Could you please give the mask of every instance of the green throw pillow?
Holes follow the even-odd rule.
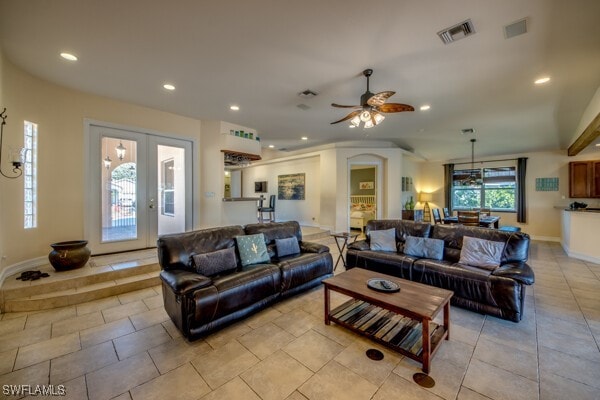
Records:
[[[270,262],[270,258],[268,254],[263,233],[258,234],[241,236],[236,236],[236,238],[242,266],[244,266],[261,263]]]

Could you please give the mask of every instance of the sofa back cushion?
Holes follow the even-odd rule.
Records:
[[[499,267],[502,257],[503,251],[505,246],[504,242],[489,240],[467,236],[463,236],[463,245],[461,250],[459,263],[492,271]]]
[[[396,237],[397,249],[402,253],[405,240],[407,236],[424,237],[430,237],[431,225],[428,223],[417,222],[406,220],[389,220],[372,220],[367,222],[365,233],[367,237],[367,242],[369,242],[369,235],[371,231],[385,230],[394,228],[396,232]]]
[[[158,259],[162,269],[166,270],[181,269],[195,272],[191,256],[195,254],[209,253],[214,251],[236,246],[235,237],[240,235],[244,235],[244,229],[240,226],[228,226],[167,235],[160,236],[157,242]],[[236,261],[239,267],[239,257],[236,253]]]
[[[444,260],[455,262],[459,262],[463,241],[463,237],[467,236],[504,243],[505,245],[501,260],[501,264],[509,262],[526,262],[528,258],[529,244],[530,239],[528,234],[517,232],[506,232],[495,229],[463,226],[459,225],[445,225],[437,224],[432,227],[431,238],[440,239],[444,241]]]

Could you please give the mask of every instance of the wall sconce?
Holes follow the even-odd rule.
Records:
[[[121,140],[119,146],[116,147],[117,155],[119,159],[120,160],[122,161],[124,157],[126,152],[126,148],[123,146]]]
[[[14,152],[14,150],[10,152],[10,161],[13,167],[13,171],[16,175],[12,176],[5,174],[2,170],[2,148],[3,132],[3,128],[6,123],[5,121],[7,117],[6,112],[6,107],[0,114],[2,121],[0,124],[0,174],[7,178],[12,179],[20,177],[22,174],[21,166],[22,166],[25,160],[26,149],[20,148]]]

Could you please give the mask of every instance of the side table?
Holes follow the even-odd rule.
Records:
[[[341,258],[345,269],[346,268],[346,264],[345,260],[343,256],[343,251],[346,249],[349,239],[353,239],[353,243],[357,238],[360,234],[359,233],[346,232],[334,233],[330,235],[335,239],[336,245],[339,251],[339,255],[336,261],[334,269],[335,271]],[[341,242],[341,247],[340,245]]]

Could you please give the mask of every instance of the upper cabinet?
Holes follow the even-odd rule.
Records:
[[[569,196],[572,198],[591,198],[600,197],[600,160],[594,161],[578,161],[569,163],[569,172],[570,176],[569,183]]]

